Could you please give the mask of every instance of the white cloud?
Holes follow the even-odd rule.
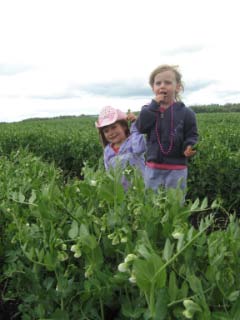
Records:
[[[97,113],[103,105],[110,104],[125,109],[129,105],[140,110],[141,104],[150,98],[141,99],[133,95],[134,87],[140,86],[139,90],[147,90],[149,73],[158,65],[163,63],[178,64],[183,75],[186,91],[183,97],[187,104],[239,102],[238,77],[240,49],[238,43],[239,22],[237,0],[219,1],[214,0],[210,1],[174,0],[168,2],[160,0],[135,1],[90,0],[86,1],[74,0],[10,0],[0,3],[0,39],[1,43],[0,62],[0,102],[4,110],[1,114],[0,121],[14,121],[32,117],[88,113]],[[109,88],[109,94],[99,92],[102,86]],[[116,90],[122,93],[122,99],[116,97]],[[117,84],[122,84],[122,88],[117,88]]]

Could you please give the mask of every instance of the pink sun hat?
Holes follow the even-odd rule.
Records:
[[[100,112],[97,122],[95,122],[95,126],[98,128],[99,128],[110,125],[120,120],[126,120],[127,118],[127,114],[121,111],[110,106],[105,106]]]

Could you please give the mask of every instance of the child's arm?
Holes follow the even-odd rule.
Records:
[[[192,110],[188,109],[186,115],[184,123],[184,139],[183,152],[186,157],[190,157],[194,155],[196,152],[196,150],[193,150],[193,146],[198,142],[198,134],[196,118],[195,114]]]
[[[131,143],[133,151],[133,153],[138,153],[136,154],[144,153],[146,150],[146,143],[144,135],[139,132],[136,126],[136,122],[133,122],[131,125],[130,131],[131,137]]]
[[[136,121],[136,126],[140,133],[148,133],[155,124],[156,120],[156,113],[159,108],[159,104],[154,100],[153,99],[149,105],[147,105],[143,106],[141,110],[138,118]]]
[[[137,118],[135,114],[129,111],[128,110],[127,117],[127,121],[130,121],[131,123],[135,121],[136,121]]]
[[[195,155],[196,151],[197,150],[193,150],[191,145],[187,146],[187,147],[184,152],[185,157],[190,157],[194,155]]]

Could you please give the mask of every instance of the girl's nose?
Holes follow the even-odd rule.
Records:
[[[110,137],[113,133],[114,131],[111,127],[108,132],[108,134]]]

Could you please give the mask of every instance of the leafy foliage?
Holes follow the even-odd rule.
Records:
[[[228,103],[224,105],[215,104],[207,105],[197,105],[191,106],[195,113],[223,113],[236,112],[240,112],[240,104],[238,103]]]
[[[216,198],[223,200],[223,205],[228,208],[229,211],[235,211],[240,215],[239,209],[240,207],[240,193],[239,195],[240,182],[239,178],[240,174],[240,151],[239,147],[240,125],[239,127],[240,119],[239,114],[236,114],[199,114],[198,121],[200,136],[200,140],[197,146],[197,154],[190,161],[188,186],[189,184],[189,196],[193,199],[197,197],[203,199],[206,197],[212,201]]]
[[[206,113],[204,114],[197,114],[200,140],[197,146],[197,154],[189,161],[188,197],[193,200],[198,197],[202,200],[207,196],[211,202],[217,198],[223,200],[223,206],[232,212],[237,212],[240,216],[240,197],[239,193],[240,185],[240,169],[239,165],[240,161],[239,141],[240,131],[240,113]],[[25,148],[36,155],[51,163],[53,162],[62,169],[65,176],[70,177],[76,176],[81,177],[81,170],[86,161],[91,167],[97,168],[102,162],[102,155],[103,151],[99,141],[97,131],[94,125],[95,117],[81,116],[83,117],[72,117],[40,120],[30,120],[17,123],[4,124],[0,124],[0,152],[4,155],[9,155],[12,151],[16,151],[20,148]]]
[[[49,162],[53,162],[63,170],[66,175],[71,176],[79,176],[85,161],[87,161],[92,166],[97,167],[99,163],[99,159],[102,153],[102,148],[99,142],[97,132],[94,123],[94,117],[83,117],[61,118],[45,120],[31,120],[7,124],[0,124],[0,147],[1,153],[7,155],[11,153],[11,151],[21,148],[26,148],[31,152],[41,157]]]
[[[160,190],[157,194],[145,188],[141,177],[137,171],[128,168],[124,173],[132,185],[126,194],[120,182],[123,172],[118,171],[105,173],[102,169],[94,170],[86,165],[83,169],[84,180],[73,179],[64,184],[61,171],[53,166],[42,162],[39,158],[25,151],[20,151],[0,158],[0,177],[1,199],[0,209],[1,241],[0,247],[2,260],[0,281],[3,301],[16,300],[19,304],[19,316],[23,319],[134,319],[194,319],[198,320],[227,319],[239,319],[240,283],[238,272],[240,260],[240,230],[239,221],[232,215],[225,230],[210,231],[214,223],[213,217],[220,204],[215,201],[211,206],[206,200],[189,201],[182,206],[182,190]],[[208,209],[209,216],[202,219],[197,229],[193,227],[189,221],[190,215]]]

